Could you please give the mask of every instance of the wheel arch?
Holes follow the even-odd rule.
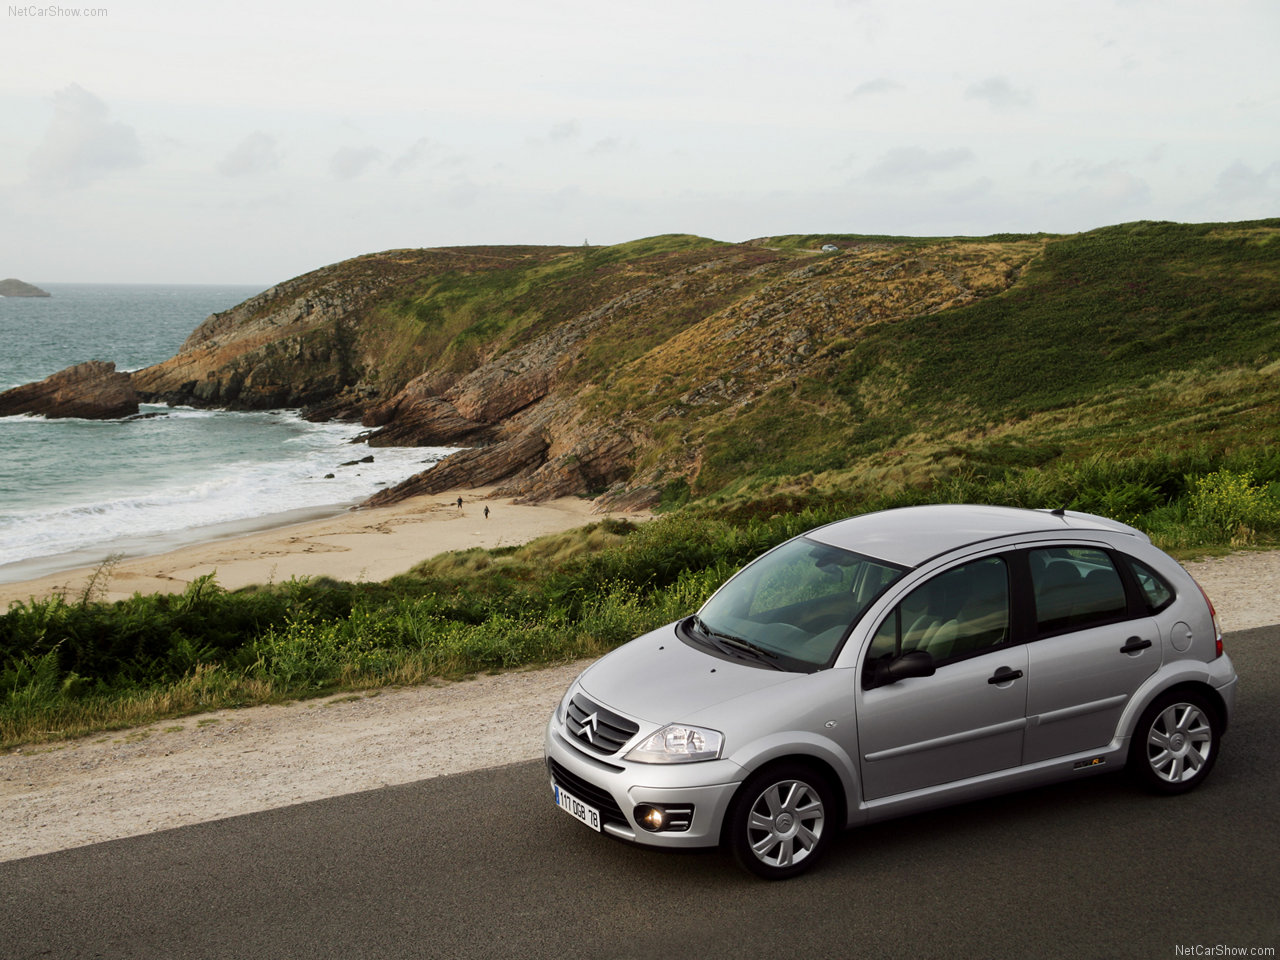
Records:
[[[1126,719],[1125,727],[1127,734],[1126,739],[1131,740],[1136,731],[1137,724],[1142,715],[1150,705],[1160,698],[1181,693],[1194,693],[1202,697],[1213,711],[1220,733],[1225,733],[1228,727],[1230,711],[1221,693],[1208,680],[1188,678],[1164,685],[1150,691],[1140,699],[1135,697],[1131,704],[1137,704]]]
[[[1207,669],[1205,664],[1192,661],[1180,661],[1157,671],[1137,690],[1126,705],[1116,731],[1117,743],[1122,745],[1130,742],[1135,733],[1139,720],[1149,705],[1159,698],[1175,691],[1193,691],[1203,696],[1212,707],[1221,732],[1225,733],[1231,712],[1230,706],[1214,683],[1215,675]]]
[[[726,810],[731,809],[747,786],[759,773],[778,767],[795,765],[808,768],[821,777],[832,794],[836,806],[832,820],[842,830],[848,826],[849,801],[844,781],[833,764],[821,756],[810,753],[790,753],[770,756],[757,765],[744,771],[744,775],[726,806]],[[720,826],[720,843],[725,845],[730,827],[729,817],[725,815]]]
[[[1157,696],[1162,696],[1186,692],[1192,692],[1203,696],[1213,711],[1219,726],[1219,733],[1225,733],[1227,729],[1229,720],[1229,712],[1225,702],[1220,692],[1210,684],[1200,681],[1184,681],[1173,685],[1161,691]]]

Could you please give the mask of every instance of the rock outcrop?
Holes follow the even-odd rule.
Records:
[[[530,432],[484,447],[467,449],[448,457],[430,469],[419,473],[397,485],[379,492],[366,501],[367,506],[385,505],[413,496],[438,493],[456,487],[485,486],[528,470],[533,465],[541,461],[546,449],[546,442],[535,433]]]
[[[37,383],[17,387],[0,394],[0,416],[23,414],[42,415],[49,418],[119,419],[139,413],[139,400],[128,373],[116,372],[114,362],[92,361],[72,366]]]
[[[13,278],[0,280],[0,296],[9,297],[50,297],[51,294],[38,287]]]
[[[496,435],[494,424],[470,419],[462,415],[453,403],[428,391],[415,380],[393,399],[366,412],[362,420],[363,425],[378,428],[365,437],[371,446],[468,446],[490,442]]]

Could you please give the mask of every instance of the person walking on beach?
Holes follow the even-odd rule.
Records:
[[[463,499],[460,495],[456,500],[456,504],[461,514],[462,512],[463,503]]]
[[[486,505],[483,510],[484,518],[488,519],[490,511],[488,506]]]

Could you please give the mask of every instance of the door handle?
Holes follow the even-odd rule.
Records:
[[[1148,639],[1143,639],[1136,636],[1127,639],[1125,645],[1121,647],[1119,652],[1126,654],[1135,653],[1152,646],[1152,641]]]
[[[998,684],[1010,682],[1023,676],[1023,671],[1012,669],[1006,666],[1001,666],[988,680],[988,684]]]

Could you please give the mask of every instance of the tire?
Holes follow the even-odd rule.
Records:
[[[826,778],[809,766],[798,763],[783,763],[760,770],[747,779],[734,798],[727,813],[725,841],[738,863],[747,870],[765,879],[780,880],[794,876],[810,868],[828,847],[832,836],[838,829],[835,796]]]
[[[1216,711],[1204,695],[1194,690],[1175,690],[1160,696],[1148,706],[1141,716],[1130,747],[1129,766],[1139,783],[1151,792],[1168,795],[1185,793],[1202,783],[1215,763],[1220,748],[1221,724]]]

